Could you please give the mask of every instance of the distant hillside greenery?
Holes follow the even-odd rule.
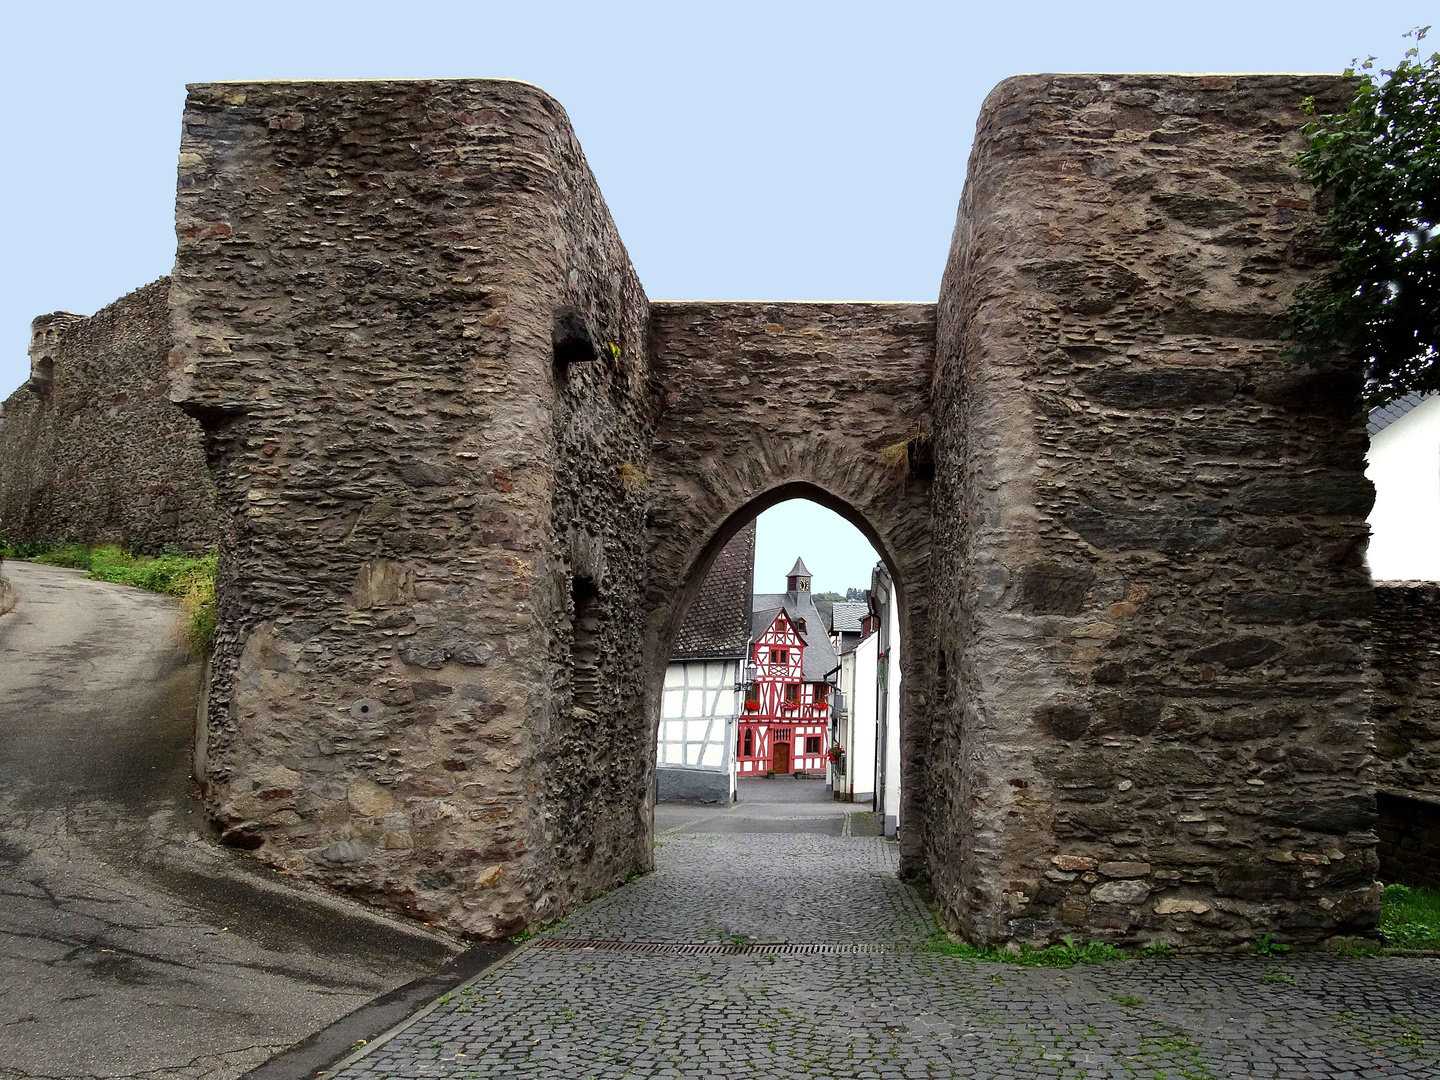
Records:
[[[85,570],[90,578],[139,588],[180,598],[185,636],[193,652],[203,656],[213,648],[216,617],[215,611],[217,554],[212,551],[200,556],[187,555],[169,548],[159,556],[134,555],[113,544],[96,547],[80,544],[30,543],[15,545],[0,544],[0,558],[18,559],[48,565]]]
[[[1411,393],[1440,390],[1440,183],[1440,52],[1423,59],[1420,48],[1429,27],[1406,34],[1416,42],[1393,70],[1376,69],[1373,56],[1345,74],[1358,77],[1355,96],[1346,112],[1318,116],[1303,129],[1309,147],[1296,158],[1299,168],[1331,205],[1324,228],[1337,262],[1333,271],[1300,290],[1290,311],[1290,329],[1302,357],[1329,354],[1338,344],[1365,365],[1367,404],[1373,408]]]

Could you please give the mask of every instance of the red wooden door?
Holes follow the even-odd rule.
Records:
[[[791,745],[786,742],[777,742],[773,749],[773,769],[777,774],[791,772]]]

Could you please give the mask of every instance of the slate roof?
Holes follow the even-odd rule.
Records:
[[[1371,410],[1367,422],[1367,432],[1372,437],[1411,411],[1431,395],[1417,391],[1388,404]]]
[[[714,659],[747,656],[750,637],[750,611],[753,585],[756,527],[752,520],[720,552],[705,579],[683,622],[672,649],[672,659]]]
[[[862,633],[861,619],[868,613],[868,606],[865,602],[847,601],[834,603],[833,608],[831,628],[833,632],[844,633]]]
[[[795,576],[808,577],[812,576],[804,564],[802,559],[797,557],[796,563],[787,576],[791,577]]]
[[[839,660],[829,639],[825,624],[808,590],[774,594],[754,594],[751,626],[752,640],[765,632],[783,608],[792,620],[805,619],[806,629],[801,635],[806,645],[803,656],[802,679],[812,682],[824,682],[829,673],[838,666]]]

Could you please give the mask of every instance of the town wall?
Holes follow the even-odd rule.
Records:
[[[558,914],[650,865],[648,793],[655,730],[634,720],[640,714],[644,514],[650,438],[646,301],[563,110],[532,85],[494,81],[209,84],[190,87],[181,146],[173,304],[175,398],[204,424],[227,516],[221,562],[221,617],[205,726],[205,798],[226,840],[285,870],[467,935],[499,937]]]
[[[1267,932],[1305,941],[1372,927],[1377,915],[1374,778],[1363,660],[1372,598],[1363,557],[1372,490],[1363,473],[1366,438],[1355,378],[1336,365],[1305,369],[1286,357],[1281,316],[1295,289],[1322,265],[1321,212],[1293,166],[1309,96],[1322,111],[1342,105],[1348,84],[1332,76],[1024,76],[1001,83],[983,107],[940,299],[935,390],[936,473],[933,619],[939,643],[929,861],[945,923],[979,940],[1053,940],[1058,934],[1229,947]],[[959,837],[960,859],[946,855],[949,836]]]
[[[206,800],[226,839],[279,867],[462,933],[489,938],[546,920],[650,865],[654,754],[662,672],[689,603],[724,543],[770,504],[803,495],[843,513],[868,536],[896,576],[902,624],[903,872],[929,876],[945,924],[981,941],[1096,938],[1232,947],[1266,932],[1304,941],[1371,927],[1378,908],[1372,732],[1366,709],[1365,436],[1355,380],[1339,366],[1297,367],[1276,335],[1293,289],[1325,264],[1313,196],[1292,168],[1306,96],[1338,105],[1346,84],[1325,77],[1031,76],[1002,83],[983,110],[939,304],[647,302],[561,108],[533,86],[495,81],[216,84],[191,87],[182,142],[170,359],[174,398],[203,424],[223,506],[220,625],[203,736]]]
[[[1440,887],[1440,582],[1377,582],[1370,661],[1372,666],[1380,843],[1378,850],[1381,880]]]
[[[168,398],[168,279],[162,278],[118,300],[89,318],[64,312],[38,317],[32,326],[30,379],[0,405],[0,540],[11,543],[56,542],[114,543],[154,555],[168,543],[193,552],[214,544],[216,536],[215,490],[207,474],[200,426],[173,407]]]

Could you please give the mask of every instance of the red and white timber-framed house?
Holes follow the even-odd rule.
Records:
[[[739,725],[736,754],[739,776],[802,772],[824,775],[835,677],[839,663],[823,620],[811,597],[811,576],[800,559],[787,577],[787,592],[779,594],[758,594],[754,596],[749,677]]]

